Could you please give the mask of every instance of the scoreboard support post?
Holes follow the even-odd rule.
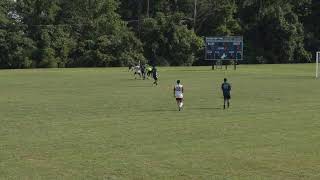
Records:
[[[236,70],[237,70],[237,65],[238,61],[236,60],[234,60],[230,62],[234,63],[233,64],[233,69]],[[215,61],[212,60],[211,62],[212,70],[219,69],[218,67],[217,69],[218,65],[217,66],[216,68],[215,66]],[[229,69],[228,68],[228,64],[226,62],[225,64],[225,70]],[[221,69],[222,67],[224,65],[221,65]]]
[[[316,79],[320,78],[319,77],[319,69],[320,55],[320,51],[318,52],[316,52]]]
[[[214,70],[215,69],[214,62],[215,61],[211,61],[212,63],[212,70]]]

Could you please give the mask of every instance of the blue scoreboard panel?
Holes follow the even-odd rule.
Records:
[[[227,37],[206,37],[205,44],[206,42],[205,53],[205,59],[208,60],[243,60],[243,37],[239,36],[231,36]]]

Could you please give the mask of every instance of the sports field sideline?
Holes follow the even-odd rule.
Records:
[[[167,68],[159,67],[159,86],[153,88],[151,80],[135,80],[126,68],[60,69],[14,70],[0,70],[0,179],[160,179],[267,179],[320,179],[320,80],[314,80],[314,64],[298,65],[240,65],[236,71],[232,69],[211,71],[211,67],[185,67]],[[178,78],[185,87],[185,106],[183,111],[178,112],[172,93],[172,87]],[[222,97],[220,86],[224,77],[228,78],[232,86],[231,109],[222,110]]]

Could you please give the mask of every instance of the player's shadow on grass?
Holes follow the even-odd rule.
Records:
[[[179,110],[176,109],[156,109],[152,110],[149,111],[153,112],[174,112]]]
[[[139,88],[152,87],[152,85],[128,85],[127,87],[135,88]]]
[[[193,110],[221,110],[224,108],[218,107],[200,107],[196,108],[188,107],[182,111]],[[149,111],[153,112],[175,112],[179,110],[176,109],[156,109],[152,110]]]
[[[224,108],[220,107],[199,107],[197,108],[193,108],[191,109],[205,110],[220,110]]]

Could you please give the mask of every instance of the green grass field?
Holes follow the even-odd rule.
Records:
[[[314,64],[306,65],[277,65],[239,66],[237,71],[229,70],[210,71],[210,67],[195,67],[159,68],[160,82],[159,87],[152,87],[152,80],[134,80],[125,68],[22,70],[0,70],[0,179],[21,179],[25,180],[46,179],[147,179],[215,179],[222,180],[275,179],[279,180],[290,179],[307,179],[316,180],[320,179],[320,81],[314,80]],[[172,93],[172,87],[177,79],[181,80],[185,88],[185,109],[178,113]],[[228,78],[233,87],[232,96],[232,107],[228,110],[223,110],[220,86],[224,77]]]

